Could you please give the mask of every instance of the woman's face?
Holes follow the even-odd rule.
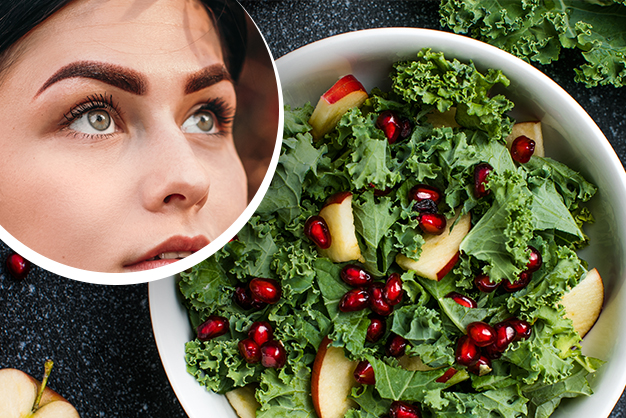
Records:
[[[200,249],[230,226],[246,207],[246,177],[234,146],[231,130],[236,103],[235,91],[224,64],[218,33],[204,8],[193,0],[75,0],[40,25],[25,38],[16,59],[0,80],[0,156],[0,225],[21,242],[42,255],[72,267],[105,272],[126,272],[162,266]]]

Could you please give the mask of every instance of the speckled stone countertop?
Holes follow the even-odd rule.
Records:
[[[42,375],[44,359],[52,357],[56,362],[50,385],[76,406],[82,417],[134,417],[173,418],[186,416],[170,386],[160,361],[152,332],[149,311],[147,285],[117,286],[92,285],[65,279],[35,267],[25,281],[17,282],[7,277],[3,262],[0,271],[0,368],[16,367],[38,377]],[[241,1],[264,35],[275,59],[312,41],[345,32],[368,28],[402,26],[439,29],[438,1],[382,1],[344,0],[293,2],[269,1]],[[607,87],[588,89],[574,82],[572,68],[580,63],[580,58],[567,51],[557,64],[540,68],[574,97],[597,123],[613,146],[622,162],[626,163],[626,130],[624,112],[626,105],[626,90]],[[610,417],[623,417],[626,411],[626,398],[623,394]],[[10,250],[3,244],[0,248],[0,260],[4,260]]]

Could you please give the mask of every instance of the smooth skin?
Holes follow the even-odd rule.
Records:
[[[194,238],[194,245],[205,245],[229,227],[247,206],[246,177],[232,140],[232,123],[237,100],[225,66],[218,33],[202,4],[189,0],[74,0],[28,34],[21,42],[15,62],[0,77],[0,126],[4,127],[0,142],[0,225],[28,247],[53,260],[78,268],[103,272],[126,272],[169,264],[172,260],[138,263],[160,245],[175,236],[173,247]]]

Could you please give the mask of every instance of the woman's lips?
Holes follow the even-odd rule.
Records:
[[[165,241],[135,260],[125,265],[124,268],[128,271],[140,271],[152,269],[167,265],[175,262],[199,250],[209,244],[210,240],[203,235],[199,235],[194,237],[176,236],[170,238]]]

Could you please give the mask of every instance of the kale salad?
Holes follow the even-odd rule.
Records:
[[[320,403],[336,394],[320,393],[320,353],[331,347],[341,350],[350,369],[350,382],[337,382],[348,386],[345,417],[548,417],[564,399],[593,393],[588,380],[603,362],[580,352],[582,338],[560,301],[587,276],[589,267],[575,252],[589,244],[582,225],[594,221],[585,204],[597,190],[582,175],[557,161],[533,153],[534,141],[510,144],[515,121],[508,115],[515,105],[505,95],[509,80],[500,70],[479,71],[472,63],[464,63],[425,48],[411,61],[396,62],[390,72],[392,86],[389,92],[374,88],[355,106],[341,114],[328,132],[312,136],[314,106],[308,103],[299,108],[286,108],[282,151],[272,184],[253,217],[224,248],[189,271],[182,273],[179,287],[198,337],[185,345],[187,369],[208,390],[221,394],[247,386],[258,417],[321,417]],[[431,266],[432,276],[420,267],[432,258],[444,267]],[[354,240],[351,251],[331,247]],[[452,247],[452,256],[444,256],[444,247]],[[437,122],[452,114],[449,124]],[[348,259],[336,256],[349,251]]]

